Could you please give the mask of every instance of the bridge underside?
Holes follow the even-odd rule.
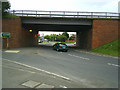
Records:
[[[55,31],[58,32],[56,31],[60,32],[58,31],[62,32],[66,32],[64,31],[69,32],[77,32],[81,30],[81,31],[90,29],[92,27],[89,25],[65,25],[51,24],[23,24],[23,26],[24,28],[29,30],[30,29],[34,30],[35,31]]]
[[[87,19],[81,19],[61,18],[28,18],[24,19],[19,17],[20,18],[6,19],[2,20],[2,32],[9,32],[11,35],[12,36],[8,39],[9,43],[9,48],[15,48],[29,46],[33,46],[38,44],[37,39],[34,35],[38,33],[38,31],[54,31],[71,32],[77,32],[77,39],[76,37],[77,43],[77,47],[79,47],[83,49],[92,49],[107,43],[117,39],[118,37],[118,32],[120,31],[118,28],[120,21],[118,20],[114,20],[104,19],[106,20],[100,19],[101,20],[97,19],[93,20]],[[7,39],[5,38],[3,38],[3,48],[6,48],[7,44]],[[33,31],[31,34],[29,31],[29,29],[32,29]]]
[[[51,24],[23,24],[22,26],[27,30],[28,30],[32,29],[34,34],[37,34],[39,30],[40,31],[51,31],[55,32],[53,31],[58,32],[77,32],[76,43],[77,43],[77,47],[78,47],[82,49],[91,49],[91,45],[92,35],[92,26],[88,25],[65,25]]]

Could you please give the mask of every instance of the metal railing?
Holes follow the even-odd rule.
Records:
[[[120,13],[105,12],[79,12],[75,11],[77,12],[73,11],[42,11],[28,10],[11,10],[10,13],[14,14],[12,15],[21,16],[25,16],[40,17],[67,17],[82,18],[107,18],[120,19]]]

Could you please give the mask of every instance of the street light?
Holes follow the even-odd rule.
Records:
[[[32,32],[32,30],[29,30],[29,32]]]

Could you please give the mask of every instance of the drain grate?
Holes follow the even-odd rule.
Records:
[[[20,84],[26,87],[33,88],[40,84],[39,82],[35,82],[35,81],[30,80],[26,82],[22,84]]]

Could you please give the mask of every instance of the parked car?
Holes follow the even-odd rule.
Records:
[[[53,45],[53,49],[57,50],[58,51],[63,51],[67,52],[68,50],[68,46],[66,44],[62,43],[56,43]]]

